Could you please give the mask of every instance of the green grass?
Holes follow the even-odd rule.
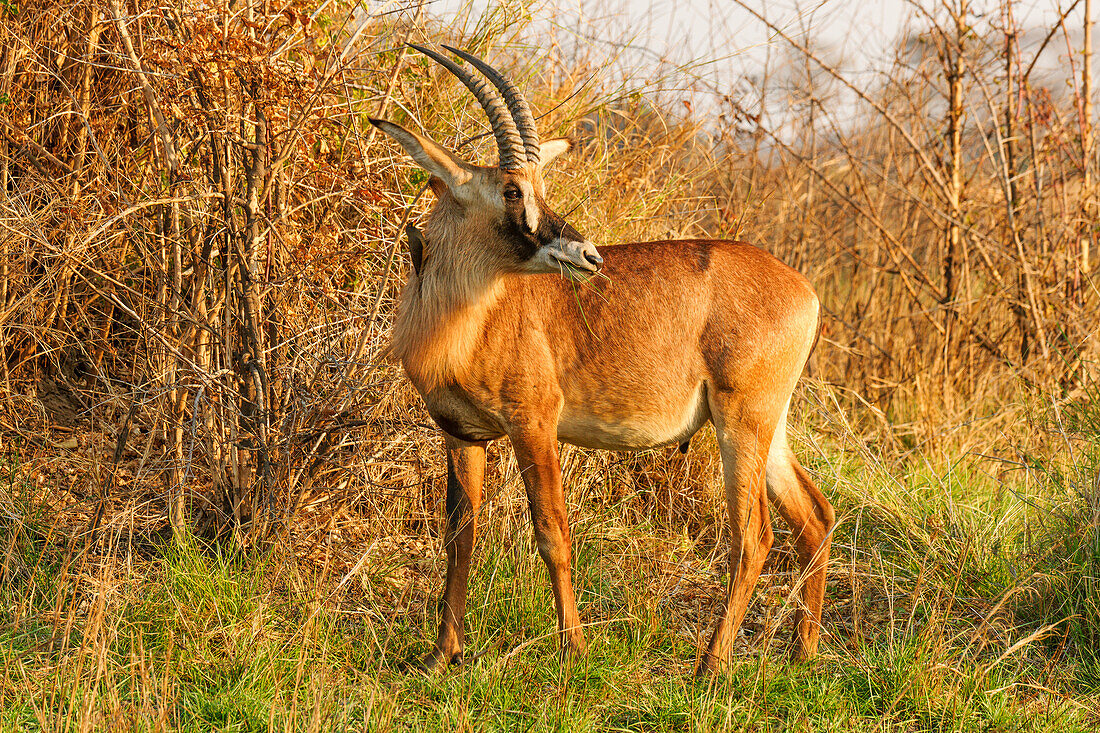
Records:
[[[1027,458],[1031,468],[995,478],[985,460],[965,456],[939,465],[926,457],[888,465],[845,435],[833,434],[799,450],[839,510],[821,657],[808,665],[785,661],[792,561],[781,543],[767,568],[729,674],[701,681],[692,676],[698,648],[725,582],[716,541],[691,537],[658,509],[645,509],[641,490],[599,502],[588,454],[576,453],[567,464],[567,475],[586,498],[575,511],[576,577],[590,648],[587,658],[566,669],[556,659],[552,595],[511,476],[484,524],[466,618],[469,664],[429,677],[405,670],[404,663],[427,651],[434,637],[442,560],[394,550],[379,551],[358,571],[303,562],[282,550],[250,557],[196,539],[182,544],[66,543],[54,536],[35,493],[8,473],[0,541],[6,553],[0,596],[0,727],[4,730],[176,730],[180,731],[405,730],[1093,731],[1100,723],[1100,663],[1095,652],[1098,566],[1095,483],[1100,456],[1087,440],[1094,408],[1087,403],[1062,435],[1075,452]],[[704,459],[712,448],[704,435],[692,448]],[[674,459],[655,454],[645,460],[655,467]]]

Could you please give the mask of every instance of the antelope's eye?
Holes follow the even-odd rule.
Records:
[[[510,187],[505,189],[503,195],[506,200],[511,201],[517,201],[523,198],[522,192],[517,187]]]

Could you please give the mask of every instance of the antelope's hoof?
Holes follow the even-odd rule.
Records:
[[[696,670],[695,674],[697,678],[702,679],[712,678],[726,671],[729,666],[729,662],[707,652],[702,658]]]
[[[582,660],[587,656],[588,648],[587,644],[583,638],[579,639],[574,639],[562,646],[559,652],[559,659],[562,666],[568,668],[577,662]]]
[[[443,671],[450,666],[461,666],[464,660],[462,650],[448,655],[435,648],[423,657],[419,659],[412,661],[409,666],[411,671],[417,671],[425,674],[429,674]]]
[[[793,663],[801,663],[813,660],[817,654],[817,645],[808,645],[797,639],[792,644],[789,651],[789,660]]]

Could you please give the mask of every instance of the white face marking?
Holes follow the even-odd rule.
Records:
[[[534,232],[538,230],[540,212],[534,194],[534,190],[532,184],[527,181],[522,181],[518,184],[524,195],[526,221],[530,231]]]

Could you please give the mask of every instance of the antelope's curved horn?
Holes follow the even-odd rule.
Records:
[[[455,62],[433,50],[419,45],[408,43],[410,47],[431,58],[446,68],[460,80],[473,94],[487,114],[498,148],[500,157],[499,168],[506,170],[517,170],[521,168],[525,159],[524,141],[508,111],[492,87]]]
[[[534,118],[528,103],[516,85],[483,60],[467,52],[443,44],[445,49],[459,56],[473,65],[485,75],[500,92],[509,110],[521,136],[526,150],[526,156],[529,163],[538,164],[540,160],[540,140]]]

